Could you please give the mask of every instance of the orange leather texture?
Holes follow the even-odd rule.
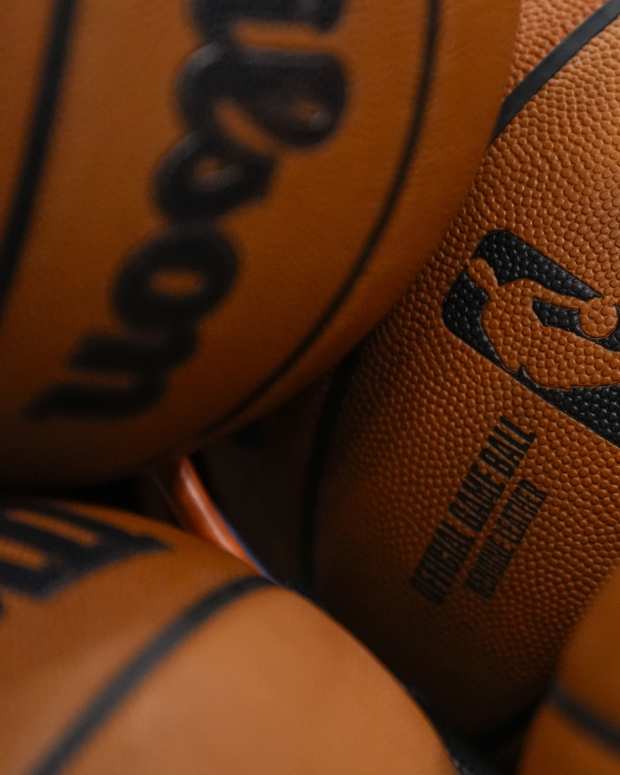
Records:
[[[356,642],[336,624],[303,599],[262,582],[236,560],[176,530],[134,516],[75,504],[13,500],[0,506],[0,742],[3,772],[121,773],[195,773],[205,771],[226,775],[256,772],[308,775],[346,772],[445,775],[454,770],[429,723],[394,679]]]
[[[602,5],[601,0],[538,0],[521,0],[520,20],[517,31],[511,72],[507,88],[507,94],[555,47]]]
[[[464,193],[487,140],[506,79],[516,23],[517,0],[412,0],[386,4],[361,0],[322,0],[318,3],[198,2],[63,0],[53,4],[25,0],[0,12],[3,111],[0,210],[2,223],[0,355],[6,375],[0,407],[0,423],[5,439],[0,464],[4,481],[86,482],[132,470],[164,452],[189,448],[198,438],[249,419],[311,380],[374,325],[426,259]]]
[[[534,735],[520,771],[525,775],[546,775],[551,772],[560,772],[564,775],[582,775],[586,773],[594,773],[598,775],[616,775],[620,771],[617,754],[603,746],[589,736],[584,735],[562,716],[552,709],[546,708],[541,713]]]
[[[597,597],[573,636],[562,658],[557,678],[557,688],[540,714],[531,732],[523,763],[523,773],[534,775],[551,772],[560,772],[567,775],[586,773],[613,775],[620,772],[620,674],[618,670],[618,644],[620,640],[620,622],[618,616],[620,601],[620,576],[617,572]]]
[[[318,543],[315,566],[319,592],[338,616],[459,724],[469,729],[485,729],[526,707],[542,693],[564,641],[593,593],[620,557],[620,428],[617,411],[620,356],[616,343],[620,289],[617,281],[619,144],[620,23],[615,2],[590,19],[595,3],[541,3],[525,2],[515,71],[520,77],[531,64],[527,40],[539,58],[567,29],[557,16],[598,28],[551,77],[554,64],[490,147],[465,205],[451,226],[439,251],[398,307],[365,344],[351,373],[328,453],[318,499]]]
[[[0,11],[0,28],[6,40],[20,41],[20,46],[3,46],[2,57],[2,65],[6,73],[20,73],[19,88],[16,88],[15,79],[8,77],[0,78],[0,98],[4,107],[2,123],[0,125],[0,147],[4,150],[0,156],[0,202],[4,208],[12,193],[13,183],[19,171],[21,145],[23,128],[29,119],[31,105],[35,96],[38,83],[38,54],[44,44],[46,31],[46,15],[42,13],[33,13],[33,3],[21,3],[13,8],[3,7]]]

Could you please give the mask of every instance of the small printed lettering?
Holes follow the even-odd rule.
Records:
[[[465,561],[474,542],[474,538],[460,533],[450,522],[443,522],[437,529],[416,571],[413,581],[413,586],[432,602],[439,603],[445,599],[460,568]]]
[[[495,591],[496,582],[505,572],[512,556],[509,550],[497,543],[492,538],[485,542],[475,565],[466,582],[466,586],[485,598],[490,599]]]
[[[412,582],[414,587],[431,602],[439,603],[444,600],[464,565],[477,536],[484,531],[509,484],[536,439],[535,434],[529,434],[503,415],[487,438],[481,451],[467,473],[448,509],[448,519],[439,525],[416,570]],[[467,585],[486,597],[491,594],[506,568],[515,547],[521,543],[531,521],[542,505],[545,497],[529,481],[522,480],[507,502],[468,579]],[[447,550],[447,540],[456,541],[455,536],[460,536],[459,551]]]
[[[489,599],[493,596],[499,583],[504,575],[513,556],[523,541],[531,523],[540,510],[546,499],[546,494],[538,489],[528,480],[521,480],[506,503],[497,521],[482,548],[474,566],[467,578],[466,586],[484,598]]]

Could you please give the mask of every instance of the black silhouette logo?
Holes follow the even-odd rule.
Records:
[[[466,269],[459,275],[444,301],[443,320],[451,332],[546,401],[614,444],[620,447],[620,309],[614,302],[509,231],[493,231],[486,235],[479,245]]]

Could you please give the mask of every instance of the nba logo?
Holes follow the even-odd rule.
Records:
[[[452,333],[543,399],[614,444],[620,447],[620,311],[614,302],[607,300],[595,289],[509,231],[491,231],[483,238],[466,268],[457,278],[444,300],[443,321]]]

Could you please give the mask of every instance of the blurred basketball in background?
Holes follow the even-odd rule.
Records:
[[[394,678],[351,636],[309,602],[258,577],[238,561],[177,530],[128,514],[96,507],[28,499],[0,502],[0,692],[0,737],[3,771],[42,773],[66,771],[94,775],[125,772],[190,774],[214,769],[220,775],[241,775],[248,772],[309,775],[354,772],[372,775],[386,768],[392,774],[447,775],[453,771],[449,757],[429,722]]]
[[[0,167],[0,355],[4,372],[0,409],[0,478],[6,482],[80,484],[117,476],[263,412],[337,361],[386,312],[434,248],[464,194],[484,150],[508,72],[517,13],[517,0],[402,0],[390,3],[344,0],[266,2],[262,0],[126,1],[25,0],[2,8]]]
[[[522,772],[528,775],[545,775],[550,772],[560,772],[564,775],[580,775],[585,772],[600,775],[617,775],[620,771],[620,673],[618,666],[620,635],[620,620],[618,613],[620,602],[620,575],[616,572],[601,593],[597,595],[592,606],[572,637],[562,657],[557,677],[530,733],[524,757]]]

